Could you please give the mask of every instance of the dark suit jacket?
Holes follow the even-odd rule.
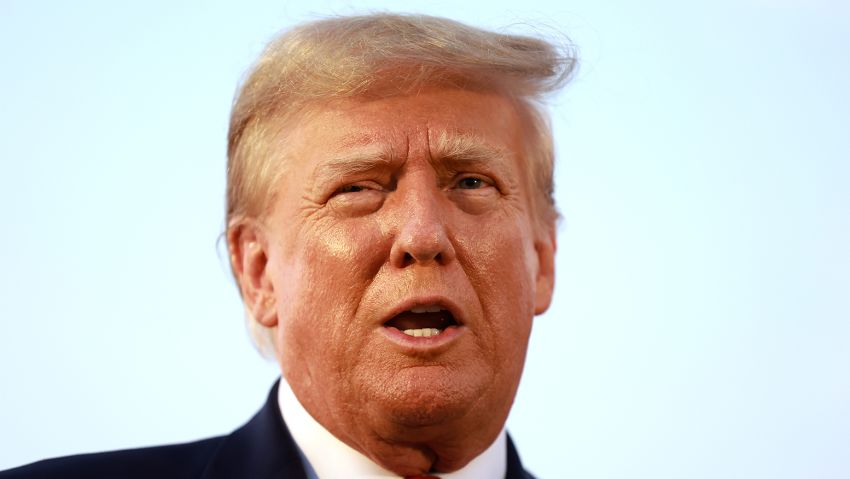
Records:
[[[105,478],[114,479],[307,479],[296,445],[282,419],[277,400],[278,383],[274,385],[264,406],[248,423],[231,434],[190,443],[80,455],[46,460],[6,471],[0,473],[0,479],[48,478],[83,479]],[[506,479],[534,479],[524,470],[512,441],[508,437],[507,466]]]

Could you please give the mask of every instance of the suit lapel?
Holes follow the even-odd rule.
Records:
[[[275,383],[263,408],[244,426],[227,436],[202,475],[202,479],[232,479],[241,478],[264,479],[306,479],[298,449],[282,419],[277,400],[277,394],[279,383]]]
[[[524,470],[517,451],[509,434],[507,440],[507,466],[505,479],[534,479],[534,476],[533,476]]]

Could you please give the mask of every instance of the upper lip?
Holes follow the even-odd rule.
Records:
[[[381,325],[385,324],[398,315],[406,311],[409,311],[416,307],[429,306],[438,306],[452,314],[453,317],[459,326],[466,323],[466,318],[462,310],[459,305],[447,297],[438,295],[433,295],[429,296],[420,296],[412,297],[403,301],[392,308],[389,312],[382,316]]]

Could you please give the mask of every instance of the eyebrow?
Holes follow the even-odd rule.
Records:
[[[323,180],[344,177],[354,176],[371,171],[388,169],[395,163],[397,159],[393,152],[383,147],[375,145],[340,155],[336,155],[321,165],[317,170],[314,176],[319,179]]]
[[[504,162],[511,154],[510,149],[493,144],[476,135],[464,133],[454,133],[440,132],[433,141],[431,156],[433,160],[442,163],[456,164],[471,163],[475,164],[496,162],[497,163]]]

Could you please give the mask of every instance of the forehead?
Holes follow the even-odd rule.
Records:
[[[292,162],[296,164],[309,163],[322,157],[345,154],[357,151],[367,154],[404,156],[431,153],[439,145],[446,146],[446,140],[464,138],[498,150],[510,152],[511,156],[522,157],[522,128],[514,102],[502,95],[461,90],[438,89],[411,95],[376,99],[356,98],[340,100],[308,108],[286,131],[286,149]]]

